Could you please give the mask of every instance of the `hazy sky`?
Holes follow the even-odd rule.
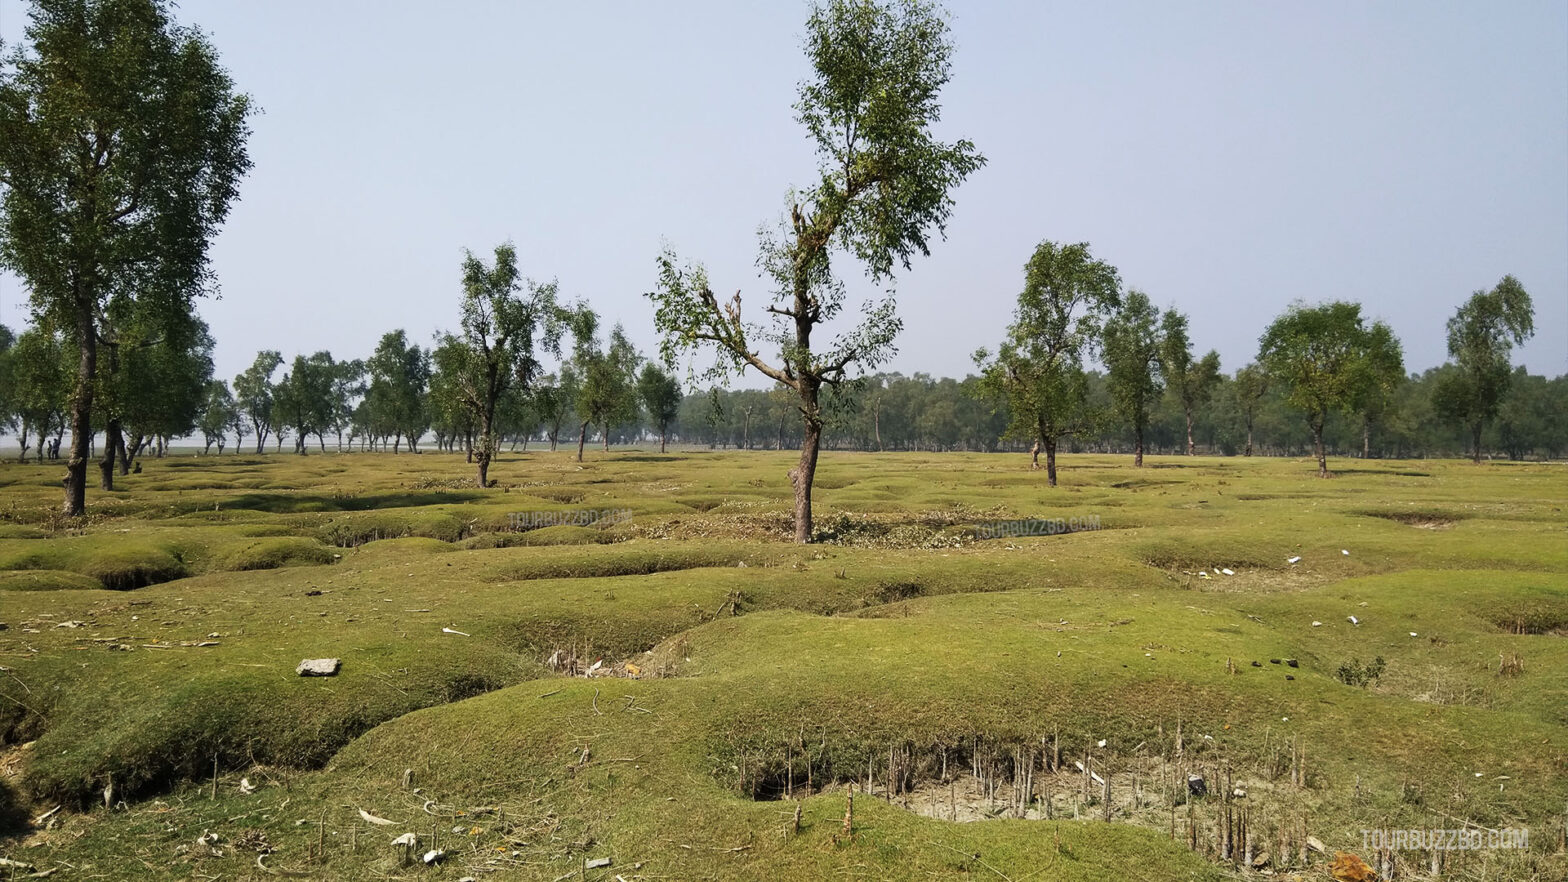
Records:
[[[1039,240],[1084,241],[1157,303],[1189,312],[1196,346],[1217,348],[1228,371],[1252,359],[1263,327],[1293,300],[1355,299],[1396,328],[1413,371],[1444,360],[1444,321],[1469,294],[1512,272],[1535,298],[1537,335],[1516,357],[1538,373],[1568,372],[1568,3],[1547,2],[950,3],[957,51],[939,132],[973,140],[990,163],[961,188],[947,238],[897,280],[905,329],[892,370],[961,376],[972,369],[969,353],[999,340],[1021,286],[1023,265]],[[183,0],[176,16],[209,32],[237,83],[261,105],[250,147],[255,167],[213,253],[223,299],[200,304],[217,340],[217,376],[230,379],[262,348],[365,357],[383,332],[402,326],[418,341],[456,324],[462,249],[485,253],[510,238],[528,276],[558,279],[564,296],[586,298],[651,354],[656,344],[647,300],[662,242],[706,264],[718,292],[741,290],[755,316],[766,293],[754,267],[757,226],[779,216],[788,187],[812,183],[813,155],[791,107],[806,67],[799,44],[808,7],[801,3],[430,3]],[[0,320],[14,327],[25,321],[25,292],[15,278],[0,277]],[[25,23],[22,3],[0,0],[0,37],[15,42]]]

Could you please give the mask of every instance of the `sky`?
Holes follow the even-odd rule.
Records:
[[[956,377],[973,371],[972,352],[1001,340],[1036,244],[1083,241],[1158,305],[1187,312],[1196,349],[1217,349],[1227,372],[1253,359],[1264,327],[1294,301],[1353,300],[1394,327],[1413,372],[1445,361],[1444,322],[1471,293],[1513,273],[1535,299],[1537,333],[1514,357],[1538,374],[1568,373],[1568,3],[1547,2],[1199,2],[949,2],[955,54],[937,134],[972,140],[989,162],[958,189],[947,236],[895,280],[903,331],[888,370]],[[464,249],[487,256],[503,241],[515,243],[524,274],[591,303],[651,355],[658,346],[648,299],[662,247],[705,265],[717,293],[741,292],[747,314],[758,315],[770,292],[755,270],[758,227],[778,220],[790,188],[812,183],[816,159],[792,108],[808,67],[801,48],[807,4],[710,2],[452,3],[182,0],[175,16],[208,32],[236,83],[261,107],[248,148],[255,165],[211,254],[222,297],[198,304],[216,339],[216,376],[230,380],[262,349],[365,358],[383,333],[402,327],[418,342],[456,326]],[[0,323],[25,324],[27,292],[17,278],[0,275]],[[26,22],[23,2],[0,0],[0,40],[16,42]],[[847,260],[838,261],[856,304],[876,293]]]

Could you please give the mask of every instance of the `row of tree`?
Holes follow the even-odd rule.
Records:
[[[83,514],[87,464],[101,426],[103,487],[141,450],[195,430],[221,447],[228,433],[307,448],[310,436],[400,448],[433,432],[439,447],[466,450],[482,487],[502,439],[577,430],[579,457],[592,427],[605,439],[637,428],[639,408],[665,437],[683,407],[678,385],[657,365],[646,364],[617,328],[601,339],[598,316],[585,305],[560,303],[556,284],[525,280],[509,244],[489,264],[470,253],[462,265],[459,327],[425,350],[393,331],[367,361],[338,362],[326,351],[284,362],[280,352],[266,351],[229,386],[211,379],[211,340],[192,303],[214,288],[208,250],[248,169],[249,97],[237,91],[203,33],[172,21],[169,0],[34,0],[24,39],[0,60],[0,263],[28,284],[35,327],[16,338],[4,331],[0,417],[53,453],[69,433],[64,511]],[[716,387],[738,372],[757,371],[775,390],[733,401],[746,445],[761,414],[800,451],[793,481],[796,540],[812,538],[812,484],[824,437],[850,444],[840,421],[870,418],[869,442],[882,446],[883,397],[901,382],[861,382],[897,352],[896,276],[945,232],[956,187],[987,162],[969,140],[943,141],[934,134],[953,53],[945,13],[927,0],[824,0],[806,22],[804,48],[811,67],[794,109],[819,159],[814,183],[788,191],[784,216],[762,236],[757,263],[771,290],[748,313],[739,294],[720,301],[702,264],[660,254],[651,300],[663,364]],[[1400,347],[1389,328],[1345,302],[1293,306],[1264,332],[1255,364],[1222,379],[1218,355],[1193,353],[1185,314],[1157,308],[1082,244],[1044,243],[1030,257],[1013,321],[995,352],[977,352],[977,377],[933,385],[968,392],[944,412],[934,400],[913,419],[923,437],[963,438],[948,445],[1030,444],[1054,484],[1058,446],[1130,442],[1137,465],[1149,443],[1160,443],[1164,412],[1181,413],[1176,445],[1193,454],[1218,397],[1235,402],[1248,438],[1274,404],[1303,416],[1322,474],[1338,422],[1359,420],[1365,453],[1376,425],[1391,436],[1406,384]],[[1425,402],[1449,423],[1466,427],[1477,460],[1514,379],[1509,351],[1533,332],[1529,296],[1511,276],[1463,306],[1447,327],[1453,366],[1433,376]],[[825,332],[847,305],[843,266],[859,267],[884,292],[833,337]],[[725,395],[688,400],[685,432],[719,438]]]

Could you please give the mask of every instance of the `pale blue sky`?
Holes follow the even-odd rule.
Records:
[[[960,189],[948,238],[898,280],[905,330],[892,369],[962,377],[975,347],[995,345],[1010,317],[1025,262],[1038,240],[1084,241],[1160,304],[1189,312],[1196,345],[1217,348],[1228,371],[1252,358],[1262,328],[1292,300],[1355,299],[1396,328],[1412,370],[1444,360],[1443,323],[1465,296],[1513,272],[1536,299],[1538,335],[1516,357],[1538,373],[1568,372],[1568,3],[1250,2],[950,3],[957,51],[940,132],[973,140],[991,162]],[[443,3],[184,0],[177,17],[208,30],[239,85],[262,106],[250,147],[256,166],[213,253],[224,299],[200,304],[217,340],[217,376],[231,379],[260,348],[365,357],[383,332],[402,326],[418,341],[455,324],[462,248],[483,252],[510,238],[529,276],[558,279],[565,296],[587,298],[650,354],[655,346],[647,300],[661,241],[706,264],[719,291],[742,290],[755,315],[764,293],[754,267],[756,227],[778,216],[788,186],[811,183],[813,156],[791,108],[805,65],[800,48],[804,3]],[[0,278],[0,322],[20,325],[26,296],[15,278]],[[0,0],[0,37],[14,42],[24,25],[21,2]]]

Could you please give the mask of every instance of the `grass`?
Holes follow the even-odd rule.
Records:
[[[10,748],[0,763],[0,817],[13,831],[0,856],[103,878],[258,875],[257,863],[340,880],[432,875],[402,863],[389,841],[405,831],[450,854],[433,878],[876,878],[1225,879],[1240,872],[1218,854],[1216,832],[1242,812],[1272,868],[1305,873],[1295,852],[1306,835],[1354,852],[1366,827],[1528,826],[1530,851],[1451,854],[1447,878],[1561,878],[1568,865],[1558,846],[1568,785],[1568,548],[1562,467],[1428,462],[1362,463],[1320,482],[1307,461],[1160,457],[1138,472],[1120,458],[1070,455],[1055,490],[1013,456],[832,453],[824,459],[817,501],[821,545],[789,545],[788,453],[703,452],[651,457],[616,451],[576,464],[566,452],[504,455],[491,471],[501,486],[478,492],[457,456],[168,457],[95,497],[85,526],[58,521],[55,468],[0,466],[0,722]],[[976,525],[1026,518],[1098,518],[1100,530],[977,540]],[[513,530],[512,513],[630,510],[630,522]],[[1245,799],[1185,798],[1186,774],[1243,786]],[[297,678],[294,664],[318,656],[344,660],[336,678]],[[1381,676],[1351,686],[1338,673],[1384,658]],[[1075,761],[1111,782],[1109,810],[1097,783],[1086,791]],[[1426,855],[1408,854],[1401,870],[1425,868]],[[600,660],[604,677],[570,676]],[[853,834],[841,831],[853,787]]]

